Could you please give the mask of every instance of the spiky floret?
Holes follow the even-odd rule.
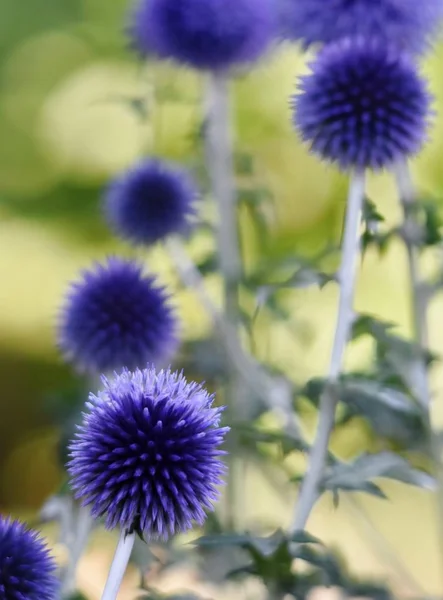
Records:
[[[356,0],[279,0],[282,36],[288,39],[301,41],[305,47],[318,43],[325,44],[333,42],[345,37],[360,35],[364,37],[380,37],[383,42],[394,45],[400,50],[421,54],[429,46],[443,17],[443,3],[439,0]]]
[[[129,31],[133,44],[142,54],[152,53],[162,58],[170,59],[197,69],[210,70],[224,70],[236,65],[256,61],[267,51],[275,36],[277,21],[274,0],[138,0],[132,13]]]
[[[195,202],[198,196],[197,187],[188,172],[168,162],[157,159],[148,159],[142,161],[116,178],[109,187],[105,196],[105,212],[110,225],[116,233],[134,244],[151,245],[173,234],[184,234],[190,229],[192,217],[196,214]]]
[[[58,582],[55,575],[56,565],[43,541],[36,532],[30,530],[21,522],[0,516],[0,600],[55,600],[58,589]]]
[[[67,359],[74,363],[79,370],[100,373],[124,367],[133,368],[151,362],[160,362],[170,358],[177,345],[177,320],[174,312],[169,303],[169,297],[164,288],[157,283],[154,277],[143,274],[142,266],[138,262],[117,258],[111,258],[103,263],[98,263],[83,272],[81,279],[71,284],[61,312],[58,334],[60,348]]]
[[[375,169],[381,169],[419,151],[425,139],[430,112],[431,98],[425,82],[418,74],[409,56],[375,38],[356,37],[345,39],[325,47],[311,64],[311,73],[300,78],[297,93],[292,100],[294,124],[305,141],[309,142],[313,152],[345,169],[353,167]]]
[[[70,447],[71,457],[68,465],[72,486],[85,505],[90,505],[94,517],[104,517],[108,528],[120,527],[127,530],[134,530],[150,539],[163,538],[188,530],[194,522],[202,524],[205,518],[205,511],[213,508],[225,468],[219,457],[226,453],[220,449],[228,428],[220,426],[220,416],[223,409],[212,407],[214,398],[198,383],[188,383],[182,374],[165,370],[157,372],[152,368],[131,372],[125,369],[111,379],[103,378],[104,388],[95,397],[92,393],[76,437]]]

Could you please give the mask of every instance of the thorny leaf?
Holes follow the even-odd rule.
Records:
[[[338,462],[329,468],[321,484],[323,489],[335,491],[341,490],[354,491],[362,491],[381,498],[386,498],[384,492],[371,480],[375,478],[389,478],[426,489],[435,489],[435,479],[427,473],[411,466],[407,460],[391,452],[386,451],[375,454],[362,454],[352,463]]]
[[[248,445],[252,443],[277,444],[280,446],[283,455],[286,456],[294,451],[299,452],[304,452],[309,450],[309,446],[304,440],[299,437],[289,435],[279,431],[268,431],[243,423],[236,425],[236,430],[239,434],[242,442]]]
[[[253,175],[254,171],[254,156],[249,153],[237,151],[234,155],[235,170],[238,175]]]
[[[398,388],[379,381],[370,374],[350,374],[342,377],[336,386],[336,392],[345,409],[343,422],[345,423],[357,416],[365,418],[370,424],[379,437],[391,440],[410,448],[424,447],[427,437],[427,429],[423,414],[421,409],[406,392]],[[314,378],[307,383],[300,393],[318,407],[320,398],[326,384],[326,380],[321,378]]]

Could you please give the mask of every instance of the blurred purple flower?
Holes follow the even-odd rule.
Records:
[[[22,523],[0,516],[0,600],[55,600],[58,590],[58,583],[55,573],[56,565],[43,541],[36,533],[28,529]]]
[[[117,234],[135,244],[151,245],[173,234],[184,234],[190,229],[190,219],[196,214],[195,203],[198,196],[198,190],[190,175],[184,170],[164,161],[149,159],[141,162],[120,176],[109,186],[105,199],[105,212],[111,226]]]
[[[205,509],[211,509],[218,496],[217,488],[221,483],[225,468],[219,457],[226,453],[219,449],[229,428],[219,426],[222,408],[212,408],[213,398],[199,384],[187,382],[183,375],[169,370],[157,372],[152,368],[131,372],[125,369],[110,380],[103,378],[104,388],[97,396],[91,394],[83,420],[75,439],[70,445],[71,457],[68,466],[76,496],[83,499],[83,505],[91,505],[92,515],[97,518],[104,516],[107,528],[119,526],[124,529],[134,530],[150,539],[163,538],[189,529],[194,521],[201,525],[205,519]]]
[[[59,344],[66,358],[74,363],[80,370],[98,373],[126,367],[133,368],[152,362],[159,362],[170,358],[177,346],[177,321],[173,310],[168,303],[169,298],[164,288],[159,286],[153,277],[143,275],[141,264],[118,258],[111,258],[103,264],[98,263],[92,268],[83,272],[82,280],[72,283],[62,310],[59,328]]]
[[[313,152],[345,169],[353,167],[379,169],[389,166],[398,160],[419,151],[425,139],[430,109],[431,98],[425,83],[416,72],[414,65],[407,55],[399,53],[394,47],[385,45],[381,40],[358,37],[345,39],[325,47],[311,65],[311,74],[300,78],[298,93],[293,98],[294,122],[303,139],[310,143]]]
[[[160,58],[171,59],[197,69],[210,70],[224,70],[240,63],[251,63],[258,59],[267,51],[277,32],[277,12],[273,0],[138,0],[131,18],[130,33],[134,46],[143,54],[152,53]]]
[[[318,43],[329,43],[348,36],[380,37],[384,42],[395,45],[398,49],[414,52],[423,52],[431,43],[443,16],[443,0],[280,0],[280,15],[282,34],[286,39],[301,41],[305,47]]]

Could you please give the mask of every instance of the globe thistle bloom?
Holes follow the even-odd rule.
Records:
[[[228,428],[219,426],[222,409],[212,407],[213,399],[198,383],[187,383],[183,375],[169,370],[157,372],[152,368],[131,372],[125,369],[111,379],[102,378],[104,389],[96,396],[92,394],[78,432],[70,447],[71,456],[68,468],[77,497],[82,498],[84,505],[90,505],[92,514],[96,518],[104,516],[107,528],[119,526],[124,530],[135,531],[149,539],[164,538],[189,529],[194,521],[202,525],[205,518],[205,509],[212,509],[225,468],[219,457],[226,453],[219,449]]]
[[[400,50],[420,53],[427,48],[443,16],[443,3],[439,0],[358,0],[280,0],[281,12],[281,27],[283,37],[302,42],[305,47],[318,43],[330,43],[342,38],[357,35],[368,37],[380,36],[385,43],[393,44]]]
[[[276,33],[276,13],[272,0],[138,0],[130,23],[130,35],[136,48],[143,54],[151,53],[165,59],[170,59],[197,69],[216,71],[225,70],[239,63],[249,63],[258,59],[268,48]]]
[[[431,99],[424,82],[417,73],[408,55],[398,53],[395,48],[373,38],[369,40],[358,37],[345,39],[325,47],[311,65],[312,73],[300,78],[299,91],[293,98],[293,119],[304,140],[310,143],[312,151],[326,159],[339,164],[341,168],[382,169],[418,151],[424,142]]]
[[[133,168],[116,179],[110,186],[105,198],[105,211],[110,224],[117,234],[135,244],[144,244],[149,245],[159,241],[172,234],[181,234],[186,233],[190,226],[190,220],[195,214],[195,201],[198,195],[197,188],[187,172],[168,163],[154,159],[141,162]]]
[[[22,523],[0,516],[0,600],[55,600],[58,588],[57,578],[55,576],[56,565],[40,537],[34,532],[26,528]]]
[[[151,362],[162,361],[170,357],[177,346],[177,321],[165,289],[157,284],[155,278],[143,275],[142,268],[137,262],[116,258],[111,258],[102,264],[98,263],[88,270],[84,271],[82,279],[72,284],[62,309],[59,327],[59,343],[62,351],[68,360],[72,361],[80,370],[101,373],[125,366],[131,368]]]

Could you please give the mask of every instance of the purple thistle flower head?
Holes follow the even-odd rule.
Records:
[[[155,159],[143,161],[119,177],[111,184],[105,197],[105,211],[110,224],[117,234],[135,244],[151,245],[173,234],[184,234],[189,230],[191,218],[196,215],[195,202],[198,196],[197,188],[190,176],[187,172],[166,162]]]
[[[294,123],[304,140],[310,143],[312,151],[327,160],[337,163],[341,168],[380,169],[390,166],[398,160],[418,152],[425,140],[431,101],[425,82],[421,79],[408,55],[398,53],[396,49],[375,38],[369,39],[358,37],[345,39],[325,47],[311,65],[311,73],[300,78],[299,91],[292,99]]]
[[[74,363],[79,370],[98,373],[119,369],[125,366],[132,368],[151,362],[164,361],[172,355],[177,346],[177,320],[173,310],[169,304],[169,298],[164,288],[158,285],[153,277],[143,275],[142,266],[136,262],[117,258],[110,258],[104,264],[98,263],[88,270],[84,270],[82,280],[72,283],[62,309],[58,335],[60,347],[66,358]]]
[[[360,35],[366,37],[380,36],[384,42],[395,45],[399,50],[421,53],[428,47],[443,16],[443,3],[439,0],[281,0],[281,27],[283,38],[300,41],[306,47],[318,43],[325,44],[333,42],[341,38]]]
[[[104,389],[96,396],[91,394],[82,423],[70,448],[71,456],[68,466],[72,487],[85,506],[90,504],[92,515],[97,518],[104,516],[107,528],[120,527],[137,533],[150,539],[163,538],[188,530],[194,521],[201,525],[205,518],[205,509],[212,509],[225,468],[219,457],[226,453],[219,449],[229,428],[220,426],[221,408],[212,407],[213,399],[198,383],[187,383],[183,375],[169,370],[157,372],[152,368],[131,372],[125,369],[110,380],[103,377]]]
[[[197,69],[215,71],[228,69],[234,65],[253,62],[260,58],[268,49],[276,34],[277,17],[273,0],[138,0],[131,18],[130,33],[134,46],[143,54],[152,53],[163,59],[170,59]]]
[[[28,529],[22,523],[0,516],[0,600],[56,600],[58,589],[58,582],[55,575],[56,565],[43,541],[36,533]]]

